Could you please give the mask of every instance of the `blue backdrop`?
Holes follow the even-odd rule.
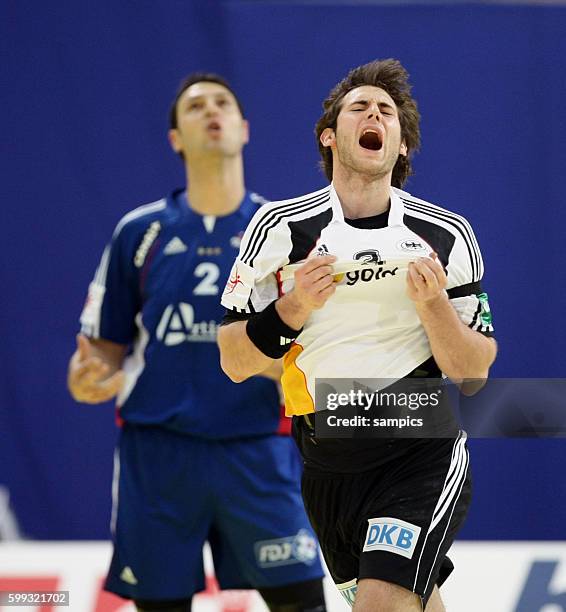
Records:
[[[489,291],[500,349],[493,376],[564,377],[566,288],[563,260],[566,194],[563,102],[566,97],[566,8],[546,6],[430,5],[357,5],[290,2],[168,0],[164,2],[99,0],[95,2],[5,2],[0,27],[3,135],[3,204],[0,211],[3,251],[0,280],[3,290],[0,324],[0,483],[7,486],[24,533],[38,539],[108,537],[112,451],[116,435],[112,406],[82,406],[69,399],[65,387],[66,369],[88,283],[117,219],[131,208],[156,199],[184,181],[183,168],[166,141],[168,105],[182,76],[196,69],[210,69],[226,75],[240,94],[251,123],[251,141],[246,150],[247,185],[270,198],[290,197],[323,186],[313,128],[328,90],[352,67],[378,57],[399,57],[411,74],[421,112],[423,144],[408,191],[466,215],[474,225],[486,262],[485,290]],[[547,440],[472,440],[475,498],[463,538],[564,538],[566,442]]]

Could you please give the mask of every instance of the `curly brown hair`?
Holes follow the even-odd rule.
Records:
[[[392,186],[401,188],[412,173],[411,156],[420,146],[420,130],[419,125],[420,117],[415,99],[411,96],[411,86],[408,81],[409,77],[408,73],[398,60],[391,59],[373,61],[355,68],[341,81],[334,87],[323,103],[323,114],[318,121],[315,128],[315,132],[320,154],[322,158],[320,165],[329,181],[332,181],[333,167],[333,160],[331,148],[322,145],[320,137],[325,128],[336,129],[338,115],[341,109],[344,96],[351,90],[364,85],[370,85],[378,87],[386,91],[391,97],[397,106],[401,129],[401,137],[407,148],[407,156],[399,155],[392,174]]]

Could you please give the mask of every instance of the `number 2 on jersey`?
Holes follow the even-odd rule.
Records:
[[[194,271],[195,276],[202,279],[197,285],[193,291],[193,295],[199,295],[203,296],[208,295],[217,295],[219,292],[219,288],[216,282],[218,279],[220,274],[219,267],[215,264],[211,262],[204,262],[197,265]]]

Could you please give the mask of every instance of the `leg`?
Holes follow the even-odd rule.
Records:
[[[359,577],[360,585],[364,578],[380,580],[399,585],[421,597],[423,605],[427,604],[436,584],[441,585],[454,567],[446,555],[465,516],[470,499],[470,487],[467,469],[468,459],[464,436],[460,436],[455,440],[430,440],[415,449],[414,456],[407,459],[397,472],[393,482],[386,476],[383,481],[390,486],[384,488],[383,483],[378,483],[376,489],[379,493],[362,517],[367,519],[366,527],[362,524],[363,543],[361,547]],[[426,611],[441,612],[445,610],[437,593]]]
[[[440,596],[438,586],[435,586],[431,596],[425,608],[425,612],[446,612],[446,610]]]
[[[260,588],[259,591],[266,604],[271,612],[326,612],[326,608],[324,595],[322,578],[304,582],[294,583],[278,587]]]
[[[374,579],[363,579],[358,582],[357,592],[353,609],[353,612],[422,612],[422,605],[420,597],[409,590],[392,583]]]
[[[218,444],[214,459],[215,473],[223,475],[213,483],[216,499],[214,532],[209,537],[217,578],[221,588],[254,588],[259,590],[270,605],[298,604],[308,609],[315,585],[319,585],[324,574],[320,563],[318,545],[305,513],[300,494],[300,478],[302,466],[293,441],[285,436],[269,436],[261,439],[227,441]],[[315,600],[312,607],[317,608],[321,603]],[[301,593],[301,583],[308,585]]]
[[[120,435],[119,461],[116,471],[118,478],[114,552],[105,588],[123,597],[152,604],[161,603],[174,608],[179,600],[189,601],[192,594],[201,590],[205,585],[202,556],[202,547],[209,529],[210,522],[205,482],[198,480],[199,468],[206,466],[206,457],[202,458],[199,450],[203,445],[178,434],[153,428],[138,428],[126,425]]]

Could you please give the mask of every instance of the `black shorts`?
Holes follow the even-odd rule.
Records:
[[[410,452],[369,471],[349,474],[339,474],[306,469],[303,476],[302,489],[306,509],[317,536],[331,575],[344,596],[352,603],[357,580],[365,578],[379,579],[399,585],[419,595],[426,606],[435,584],[442,585],[454,567],[446,555],[467,513],[471,496],[471,483],[465,433],[460,433],[456,439],[412,440]]]

